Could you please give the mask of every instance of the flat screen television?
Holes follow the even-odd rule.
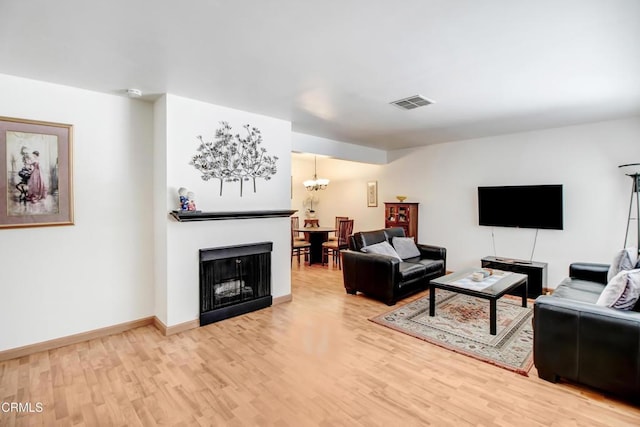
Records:
[[[563,185],[528,185],[526,186],[506,186],[478,187],[478,202],[479,224],[486,226],[512,227],[563,230]]]

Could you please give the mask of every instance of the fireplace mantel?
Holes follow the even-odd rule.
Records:
[[[171,216],[180,222],[203,221],[242,219],[268,218],[281,217],[289,217],[298,210],[270,210],[248,211],[207,212],[201,211],[185,211],[187,212],[174,210],[170,212]]]

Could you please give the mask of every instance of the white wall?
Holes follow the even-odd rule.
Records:
[[[358,145],[329,139],[301,133],[292,132],[292,151],[299,153],[313,153],[338,159],[375,164],[383,164],[387,163],[387,151]]]
[[[153,217],[154,239],[154,304],[156,317],[166,324],[167,320],[167,281],[166,270],[168,255],[167,234],[166,230],[167,224],[167,125],[167,98],[164,94],[154,105],[154,115],[153,119],[154,133],[153,162],[154,166],[153,175]]]
[[[321,226],[334,226],[335,216],[347,216],[354,219],[354,231],[372,230],[384,227],[384,200],[381,196],[385,193],[386,184],[379,180],[379,200],[378,207],[367,207],[367,181],[378,181],[385,166],[329,158],[317,156],[317,165],[318,177],[330,179],[330,183],[327,189],[311,193],[306,190],[302,183],[313,177],[314,165],[314,156],[309,154],[302,154],[292,153],[292,181],[293,197],[291,201],[291,209],[296,209],[302,225],[305,214],[305,207],[304,202],[311,194],[318,203],[314,202],[314,207]]]
[[[152,107],[144,102],[0,74],[0,116],[73,124],[73,146],[75,226],[0,229],[0,351],[125,322],[153,315],[153,288],[152,284],[153,236],[148,213],[152,205]]]
[[[157,241],[156,252],[166,253],[166,265],[156,268],[157,305],[159,317],[166,325],[170,326],[197,319],[199,314],[199,249],[265,241],[273,241],[272,264],[272,295],[276,297],[291,294],[290,265],[290,224],[288,218],[228,220],[184,223],[169,218],[167,213],[178,208],[178,188],[185,187],[194,192],[198,209],[204,211],[234,211],[288,209],[290,205],[291,147],[291,127],[290,122],[170,95],[159,100],[155,110],[166,110],[166,137],[164,141],[156,140],[155,150],[166,150],[166,177],[158,175],[158,179],[166,181],[156,183],[156,188],[163,193],[155,195],[164,200],[165,211],[156,218],[156,234],[166,235]],[[255,194],[251,184],[245,183],[243,197],[239,193],[240,187],[238,183],[224,183],[223,196],[219,196],[219,184],[218,180],[202,181],[200,172],[188,164],[199,146],[198,135],[202,135],[205,140],[213,140],[220,121],[227,121],[233,128],[233,133],[243,133],[242,125],[249,124],[261,130],[263,139],[262,147],[267,148],[267,155],[277,156],[277,172],[270,181],[258,180]],[[160,159],[164,156],[157,153],[156,158]]]
[[[554,287],[567,275],[569,263],[577,261],[608,262],[623,244],[632,181],[618,170],[617,165],[640,161],[640,118],[621,120],[449,143],[389,153],[390,163],[385,167],[383,181],[393,194],[401,192],[420,203],[419,241],[448,247],[448,268],[453,270],[469,266],[479,266],[481,257],[493,254],[491,227],[479,227],[477,216],[477,186],[491,185],[564,184],[564,231],[540,230],[534,260],[549,263],[549,287]],[[497,256],[529,259],[536,230],[502,228],[496,227],[494,231]]]

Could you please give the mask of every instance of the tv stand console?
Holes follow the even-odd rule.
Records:
[[[528,298],[536,298],[542,294],[543,288],[547,288],[547,263],[490,256],[482,258],[481,262],[483,268],[494,268],[500,270],[509,271],[528,275]]]

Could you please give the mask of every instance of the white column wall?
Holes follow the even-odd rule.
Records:
[[[154,298],[155,314],[158,319],[166,325],[168,316],[167,281],[166,268],[168,260],[167,231],[167,170],[167,151],[166,147],[167,137],[167,98],[164,94],[154,105],[154,139],[153,162],[154,166],[153,177],[153,191],[154,195],[153,204],[154,252]]]
[[[291,147],[291,127],[290,122],[192,100],[169,94],[161,102],[166,102],[166,179],[164,196],[155,194],[165,200],[166,213],[177,208],[177,189],[184,186],[196,194],[197,209],[204,211],[236,211],[289,209],[290,203]],[[156,251],[167,251],[166,266],[159,268],[157,285],[166,289],[159,289],[157,306],[167,306],[167,315],[163,322],[170,326],[198,319],[199,281],[199,268],[198,249],[268,241],[273,241],[272,264],[272,295],[277,298],[291,293],[290,262],[290,218],[226,220],[185,223],[173,220],[166,215],[165,220],[166,242],[158,241],[160,247]],[[199,145],[197,135],[202,135],[205,140],[213,140],[221,121],[227,121],[233,128],[233,133],[243,133],[242,125],[249,124],[261,130],[263,139],[262,147],[266,148],[268,155],[277,156],[277,173],[268,181],[261,179],[257,181],[257,188],[254,194],[252,183],[245,182],[243,196],[239,195],[240,183],[224,183],[223,196],[219,196],[219,184],[218,180],[202,181],[200,172],[188,163]]]

